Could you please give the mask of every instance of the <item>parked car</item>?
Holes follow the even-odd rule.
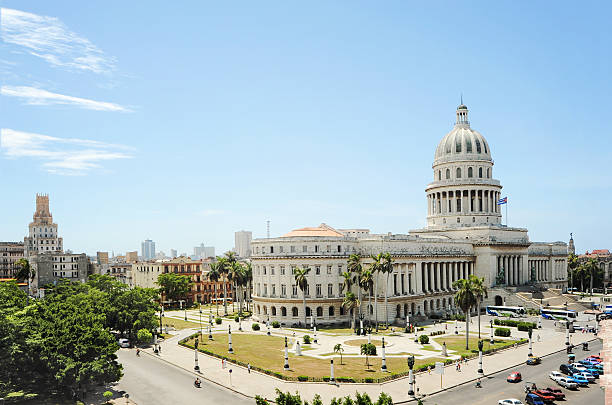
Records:
[[[570,378],[580,386],[588,386],[589,382],[588,379],[582,376],[578,373],[574,373],[569,377],[566,378]]]
[[[521,373],[519,372],[512,372],[507,378],[507,382],[513,383],[517,383],[521,381],[522,379]]]
[[[552,395],[544,390],[539,389],[537,390],[530,392],[536,395],[546,403],[552,403],[556,398]]]
[[[587,382],[594,382],[595,378],[593,375],[587,372],[580,372],[573,375],[574,376],[579,376],[583,377],[589,381]]]
[[[530,393],[528,393],[525,398],[525,402],[528,404],[533,405],[544,405],[544,401],[541,398],[534,394]]]
[[[557,380],[557,384],[565,388],[572,390],[574,390],[578,388],[578,384],[570,377],[564,377],[566,376],[562,377]]]
[[[129,339],[124,338],[120,338],[118,341],[119,346],[123,348],[129,348],[130,346],[130,344]]]
[[[577,362],[580,363],[584,365],[596,365],[600,364],[600,362],[593,360],[581,360]]]
[[[562,391],[561,389],[554,387],[547,387],[545,390],[549,392],[551,395],[555,396],[556,400],[563,400],[565,399],[565,395]]]
[[[525,405],[520,400],[512,398],[508,399],[500,400],[498,402],[498,405]]]
[[[541,358],[533,356],[532,356],[528,358],[526,362],[527,365],[536,365],[541,363]]]
[[[560,372],[567,375],[571,375],[579,371],[575,369],[575,368],[568,364],[561,364],[559,368]]]
[[[600,374],[599,369],[592,367],[588,367],[583,365],[579,363],[575,363],[571,365],[580,372],[587,372],[591,374],[596,378],[600,378],[599,377]]]
[[[554,381],[556,382],[565,375],[557,371],[551,371],[549,375],[549,378]]]

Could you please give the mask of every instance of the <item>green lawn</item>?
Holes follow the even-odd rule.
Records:
[[[200,342],[199,348],[265,369],[280,373],[287,376],[296,377],[302,375],[318,378],[330,375],[330,360],[319,359],[306,356],[296,356],[290,352],[289,357],[290,370],[284,371],[284,339],[276,336],[258,335],[236,333],[232,334],[232,338],[234,353],[230,355],[227,351],[228,347],[227,334],[214,334],[214,340],[209,342],[205,335],[203,342]],[[389,373],[380,372],[381,362],[380,357],[369,357],[370,366],[369,371],[366,365],[365,358],[343,356],[342,365],[338,355],[334,362],[335,377],[372,378],[378,378],[386,376],[390,373],[408,372],[406,357],[387,357],[387,366]],[[431,358],[424,360],[416,359],[415,366],[444,360],[439,358]],[[186,343],[193,347],[193,339]],[[293,339],[289,339],[291,344]]]
[[[164,327],[169,326],[173,327],[178,330],[182,329],[193,328],[199,328],[200,325],[199,322],[184,321],[184,319],[179,319],[164,317],[163,322]],[[202,323],[202,329],[207,331],[207,326],[203,318]]]
[[[453,354],[464,355],[471,355],[478,352],[478,338],[470,334],[469,345],[470,350],[465,350],[465,344],[466,342],[465,335],[460,335],[437,337],[431,338],[441,345],[445,342],[448,349],[457,351]],[[483,350],[487,350],[493,348],[497,348],[510,346],[519,341],[517,340],[507,340],[495,339],[493,345],[490,344],[488,338],[483,339]]]

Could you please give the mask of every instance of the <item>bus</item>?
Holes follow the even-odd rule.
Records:
[[[541,309],[541,315],[544,319],[574,321],[577,316],[577,312],[573,310],[551,309]]]
[[[487,306],[486,309],[487,314],[495,316],[517,317],[521,317],[525,316],[525,310],[523,307],[501,306]]]

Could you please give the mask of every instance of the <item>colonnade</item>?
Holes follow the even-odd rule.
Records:
[[[542,259],[540,260],[529,260],[529,264],[530,270],[535,270],[535,281],[550,281],[549,270],[549,259]]]
[[[499,274],[499,270],[502,269],[504,270],[504,285],[512,285],[514,286],[523,284],[527,281],[523,273],[523,269],[522,256],[518,255],[502,255],[497,257],[497,274]]]
[[[420,274],[421,281],[420,286],[422,293],[428,293],[444,291],[451,291],[453,282],[460,279],[466,279],[470,274],[474,274],[474,263],[466,261],[464,262],[425,262],[421,263]]]
[[[470,189],[462,190],[440,191],[427,194],[428,202],[428,215],[458,213],[468,215],[472,213],[485,213],[496,214],[500,213],[500,207],[496,204],[502,194],[496,190]]]

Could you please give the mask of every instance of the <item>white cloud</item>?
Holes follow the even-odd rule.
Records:
[[[7,158],[32,158],[42,161],[41,167],[50,173],[65,175],[84,175],[93,169],[102,168],[101,162],[119,159],[127,159],[132,157],[129,152],[133,149],[124,145],[112,144],[91,140],[72,138],[61,138],[38,134],[18,131],[2,127],[0,131],[0,149]]]
[[[52,65],[96,73],[107,73],[114,70],[115,59],[108,56],[88,40],[69,30],[58,18],[39,15],[18,10],[5,8],[0,8],[1,35],[4,42],[24,47],[31,55],[39,57]]]
[[[1,86],[0,91],[1,95],[12,97],[18,97],[24,99],[26,104],[33,105],[51,105],[55,104],[70,105],[85,109],[103,111],[108,111],[131,112],[129,109],[115,103],[105,102],[70,96],[51,92],[38,88],[26,86]]]
[[[206,209],[198,212],[199,215],[204,216],[212,216],[225,214],[225,212],[224,210],[212,209]]]

